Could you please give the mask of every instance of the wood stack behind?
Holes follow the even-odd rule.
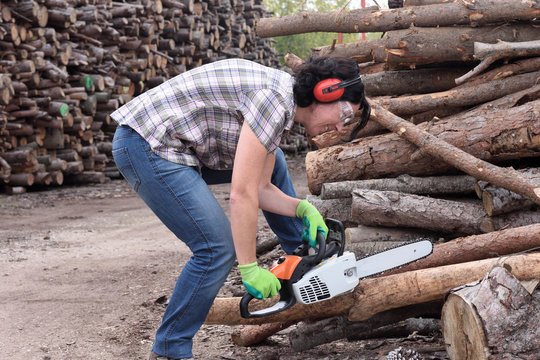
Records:
[[[6,184],[5,191],[11,193],[24,192],[29,186],[56,185],[71,183],[105,182],[109,177],[119,177],[111,157],[111,141],[115,126],[108,115],[135,96],[180,73],[203,64],[230,57],[240,57],[256,61],[269,66],[280,66],[270,40],[257,38],[253,27],[256,20],[267,15],[261,1],[212,0],[208,1],[180,0],[140,0],[121,2],[106,0],[11,0],[0,3],[0,181]]]

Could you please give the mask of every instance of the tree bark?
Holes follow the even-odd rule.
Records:
[[[400,95],[414,93],[418,94],[438,92],[448,90],[456,86],[455,78],[462,75],[467,71],[462,68],[424,68],[426,69],[384,71],[371,74],[365,74],[361,76],[365,89],[366,95],[370,97],[388,95]]]
[[[418,128],[414,125],[394,115],[379,105],[372,104],[372,111],[379,112],[378,120],[383,126],[396,133],[418,146],[422,152],[425,152],[452,165],[470,175],[478,179],[487,181],[494,185],[501,187],[519,194],[540,205],[540,181],[528,179],[519,172],[511,168],[502,169],[485,161],[483,161],[448,143]]]
[[[424,123],[417,126],[422,129],[485,160],[494,162],[540,155],[537,150],[540,139],[540,131],[538,124],[540,105],[536,100],[540,95],[540,86],[535,86],[530,89],[522,91],[482,105],[468,112],[457,114],[433,123]],[[368,138],[359,139],[349,143],[309,152],[306,157],[306,170],[309,190],[314,194],[319,194],[323,183],[385,177],[394,177],[403,174],[423,176],[451,173],[452,166],[424,154],[416,147],[395,134],[384,134]],[[378,121],[377,116],[371,117]]]
[[[468,284],[453,291],[447,299],[442,311],[442,325],[447,353],[451,359],[476,359],[481,360],[494,359],[525,359],[532,360],[537,359],[540,352],[540,316],[540,291],[529,293],[511,273],[502,267],[496,265],[481,282]]]
[[[532,208],[535,204],[531,201],[524,198],[520,195],[505,189],[480,181],[475,186],[476,192],[482,200],[485,210],[489,216],[500,215],[518,210]],[[519,169],[518,171],[528,178],[535,180],[540,180],[540,168]],[[479,186],[482,182],[483,186]]]
[[[289,334],[289,340],[292,347],[295,351],[302,351],[307,350],[321,344],[327,343],[344,338],[360,340],[358,339],[363,339],[379,337],[385,337],[381,333],[388,335],[392,332],[403,326],[411,325],[411,321],[406,320],[421,316],[424,317],[435,316],[439,318],[442,306],[442,302],[434,302],[432,303],[407,306],[402,308],[385,311],[375,315],[367,321],[357,322],[349,322],[346,316],[339,316],[321,320],[315,322],[304,324],[293,330]],[[409,332],[409,334],[419,329],[417,325],[416,328]]]
[[[505,26],[461,27],[444,27],[424,28],[414,27],[409,29],[391,31],[383,38],[322,47],[312,49],[312,55],[328,55],[349,57],[360,63],[373,61],[386,64],[387,69],[413,68],[419,65],[440,64],[454,62],[474,62],[474,42],[494,43],[500,40],[510,42],[532,41],[538,39],[537,30],[534,26],[526,24]]]
[[[407,242],[421,238],[427,238],[434,242],[440,238],[435,234],[428,231],[417,229],[394,228],[384,227],[373,227],[362,225],[355,227],[350,227],[345,229],[346,245],[368,241],[380,242],[393,241]]]
[[[318,195],[323,183],[372,177],[390,176],[406,173],[413,175],[431,175],[452,169],[445,162],[474,177],[488,181],[498,186],[509,189],[537,203],[540,202],[540,188],[514,170],[504,170],[481,159],[493,161],[537,155],[538,143],[540,139],[539,115],[540,101],[534,101],[507,111],[513,115],[504,116],[504,111],[496,113],[486,113],[484,117],[466,118],[458,123],[441,121],[435,124],[421,124],[416,126],[388,112],[378,105],[373,103],[372,110],[377,113],[378,120],[381,124],[414,144],[419,145],[419,149],[412,145],[398,142],[393,135],[383,135],[341,146],[335,146],[306,154],[306,168],[309,190]],[[468,149],[468,154],[458,148]],[[454,127],[454,132],[447,132]],[[471,137],[475,132],[478,137]],[[484,124],[489,116],[490,121]]]
[[[522,3],[512,2],[511,6],[506,0],[478,0],[473,3],[466,3],[456,2],[441,4],[421,6],[413,8],[381,9],[376,8],[360,9],[347,11],[341,10],[330,12],[314,12],[302,11],[296,14],[279,17],[264,18],[257,21],[256,32],[259,37],[272,37],[314,32],[337,32],[348,33],[371,32],[383,32],[401,29],[408,29],[413,25],[417,27],[430,27],[460,25],[472,25],[476,26],[512,20],[531,20],[540,15],[540,10],[533,7],[533,3]]]
[[[480,202],[469,202],[448,200],[390,191],[364,190],[355,190],[352,201],[351,217],[352,221],[363,225],[376,226],[418,228],[457,236],[464,235],[470,235],[499,230],[504,227],[516,227],[540,222],[540,212],[534,211],[523,211],[491,217],[487,215]]]
[[[402,116],[410,115],[441,108],[470,106],[479,104],[494,100],[523,90],[529,89],[537,84],[540,79],[540,71],[536,71],[530,73],[520,74],[505,78],[492,80],[482,84],[478,84],[474,86],[457,88],[437,93],[378,99],[372,100],[382,106],[389,111],[397,115]]]
[[[422,269],[442,266],[485,259],[497,256],[509,255],[514,253],[518,253],[540,247],[540,223],[502,230],[483,234],[457,238],[444,243],[434,245],[433,253],[427,257],[393,270],[383,273],[384,276]]]
[[[446,176],[424,177],[412,177],[404,173],[396,178],[390,178],[366,180],[348,181],[330,183],[326,183],[322,185],[320,198],[323,200],[350,197],[353,191],[357,189],[389,191],[394,191],[412,194],[427,195],[461,195],[475,193],[475,179],[467,175]]]
[[[423,229],[447,234],[466,235],[482,233],[482,220],[487,216],[480,202],[474,203],[455,201],[389,191],[367,190],[358,189],[354,191],[351,214],[352,219],[361,225],[374,226],[401,227]]]
[[[290,321],[292,322],[276,323],[272,323],[257,325],[248,325],[240,330],[237,330],[232,333],[231,336],[233,343],[239,346],[249,346],[257,344],[263,341],[269,337],[282,330],[287,328],[292,325],[293,325],[298,321]]]
[[[382,311],[409,305],[442,300],[449,290],[461,285],[482,279],[488,271],[496,265],[507,265],[514,269],[514,276],[521,280],[537,279],[540,275],[540,252],[526,255],[519,255],[476,261],[408,272],[376,278],[369,281],[361,281],[354,291],[356,301],[350,310],[348,320],[353,321],[363,321]]]
[[[383,311],[410,305],[443,300],[446,293],[457,286],[481,279],[490,268],[497,264],[502,263],[510,265],[515,271],[514,276],[520,279],[532,279],[540,277],[540,253],[511,256],[420,270],[370,279],[363,279],[352,294],[346,294],[324,301],[309,305],[296,304],[290,309],[280,313],[260,318],[248,319],[241,318],[239,310],[240,298],[216,298],[204,323],[209,324],[223,324],[228,325],[257,324],[318,319],[341,315],[349,314],[348,321],[364,321]],[[276,302],[277,299],[269,299],[262,301],[257,301],[250,310],[265,308]]]
[[[338,219],[343,223],[345,227],[352,226],[356,226],[358,223],[352,218],[351,214],[351,210],[352,198],[346,198],[325,200],[321,200],[319,196],[308,195],[306,198],[311,204],[315,206],[321,215],[325,218],[331,218]]]
[[[467,73],[455,80],[455,84],[461,84],[470,78],[478,74],[486,69],[494,62],[500,59],[506,58],[507,59],[518,57],[536,56],[540,55],[540,40],[514,43],[514,42],[499,41],[495,44],[487,44],[479,42],[474,43],[474,57],[482,61],[477,66]]]

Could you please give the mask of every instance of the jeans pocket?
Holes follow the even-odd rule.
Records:
[[[126,147],[115,149],[112,152],[113,157],[117,167],[120,172],[128,182],[133,189],[137,191],[141,182],[136,172]]]

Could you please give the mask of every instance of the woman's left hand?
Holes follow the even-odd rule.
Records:
[[[323,218],[316,208],[305,199],[300,201],[297,208],[296,212],[296,216],[302,219],[307,228],[303,231],[302,235],[302,239],[308,242],[311,247],[315,247],[317,244],[317,232],[322,232],[326,240],[328,232],[328,228],[325,223]]]

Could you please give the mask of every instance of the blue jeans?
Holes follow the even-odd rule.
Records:
[[[185,265],[177,281],[156,336],[152,351],[160,355],[172,358],[192,358],[192,338],[202,325],[217,294],[228,275],[235,260],[235,253],[229,220],[207,185],[230,181],[230,172],[205,169],[200,173],[193,167],[177,164],[166,160],[153,153],[149,145],[137,132],[126,126],[118,126],[113,141],[113,156],[119,170],[132,187],[165,225],[181,240],[189,247],[193,255]],[[290,253],[301,243],[301,232],[304,226],[300,219],[292,218],[264,212],[268,224],[278,237],[285,252]],[[275,166],[272,177],[272,183],[291,196],[296,196],[283,153],[278,149]]]

